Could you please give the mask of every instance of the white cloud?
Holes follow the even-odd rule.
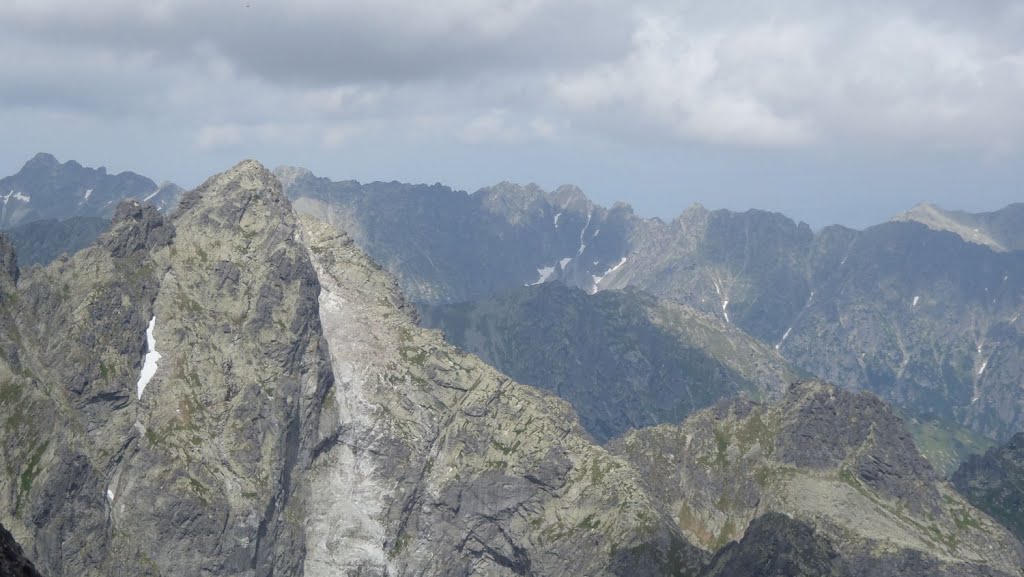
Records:
[[[212,2],[196,0],[9,0],[0,4],[0,51],[24,56],[0,61],[0,105],[100,117],[134,115],[179,124],[201,149],[242,146],[251,139],[296,141],[304,137],[327,148],[345,144],[373,129],[401,138],[507,143],[592,137],[764,147],[874,146],[881,143],[990,152],[1021,150],[1024,139],[1024,11],[1018,2],[994,2],[973,8],[961,2],[814,2],[795,0],[758,4],[725,0],[719,2],[539,0],[442,0],[428,4],[395,0],[227,0]]]

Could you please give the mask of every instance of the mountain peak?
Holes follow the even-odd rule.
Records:
[[[41,152],[35,155],[25,164],[23,169],[28,168],[42,168],[59,166],[60,163],[52,154]]]

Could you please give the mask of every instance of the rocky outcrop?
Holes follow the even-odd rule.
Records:
[[[697,414],[679,426],[664,425],[631,433],[609,445],[610,450],[627,458],[637,468],[651,493],[661,495],[663,504],[690,539],[713,551],[741,537],[743,528],[763,514],[777,511],[814,527],[816,534],[828,541],[854,575],[1015,575],[1024,560],[1024,550],[1009,533],[937,480],[930,467],[917,452],[896,418],[881,402],[867,394],[853,394],[815,381],[794,385],[780,404],[767,406],[741,400],[722,404]]]
[[[1024,433],[1018,433],[1003,446],[991,449],[982,456],[974,456],[964,462],[952,477],[952,482],[958,491],[975,506],[984,511],[1003,524],[1019,539],[1024,543]]]

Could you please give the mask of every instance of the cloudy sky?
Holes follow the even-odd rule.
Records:
[[[468,191],[500,181],[535,182],[546,188],[574,182],[599,202],[629,201],[641,215],[670,218],[695,201],[712,208],[779,210],[816,227],[835,222],[862,227],[927,200],[949,208],[991,211],[1024,196],[1024,1],[903,0],[813,1],[431,0],[2,0],[0,9],[0,174],[11,174],[38,150],[114,171],[128,170],[190,186],[248,156],[270,165],[297,164],[334,179],[437,181]]]

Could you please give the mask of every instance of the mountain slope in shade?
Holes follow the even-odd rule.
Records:
[[[64,220],[42,220],[25,223],[5,231],[17,251],[19,263],[23,266],[30,266],[36,264],[47,264],[63,254],[73,254],[93,243],[110,225],[110,220],[98,217],[74,217]]]
[[[829,541],[817,534],[812,526],[779,513],[770,512],[752,520],[741,540],[729,543],[718,552],[700,577],[735,577],[741,575],[746,577],[853,577],[842,558],[837,554]]]
[[[892,219],[898,221],[916,221],[936,230],[952,232],[968,242],[984,245],[996,251],[1017,251],[1024,250],[1024,232],[1019,225],[1024,219],[1024,203],[1015,203],[997,211],[985,213],[969,213],[961,211],[948,211],[928,203],[922,203]]]
[[[165,211],[173,209],[183,190],[170,182],[159,186],[152,180],[128,171],[111,176],[103,167],[96,169],[85,167],[74,161],[61,163],[51,155],[41,152],[28,161],[19,172],[0,180],[0,230],[37,220],[62,220],[74,217],[99,217],[110,219],[121,200],[133,199],[150,203]]]
[[[959,492],[974,505],[1002,523],[1024,542],[1024,433],[1017,433],[1005,445],[991,449],[982,456],[974,456],[964,462],[953,476],[952,481]]]
[[[419,307],[423,325],[443,330],[449,341],[476,355],[517,380],[547,389],[572,403],[587,430],[601,443],[632,429],[660,423],[677,423],[694,411],[726,397],[744,393],[756,398],[775,399],[802,373],[790,367],[775,350],[713,316],[636,291],[605,291],[592,295],[555,283],[548,283],[526,287],[492,299],[451,305]]]
[[[662,496],[662,502],[691,540],[712,550],[739,538],[751,520],[767,512],[779,512],[814,526],[844,560],[854,576],[1017,575],[1024,564],[1024,549],[1006,530],[958,496],[947,484],[940,482],[927,462],[919,455],[900,421],[881,401],[867,393],[854,394],[816,382],[794,384],[780,404],[766,406],[744,401],[727,402],[696,414],[679,426],[661,425],[627,434],[609,445],[610,450],[627,458],[639,471],[650,492]]]

